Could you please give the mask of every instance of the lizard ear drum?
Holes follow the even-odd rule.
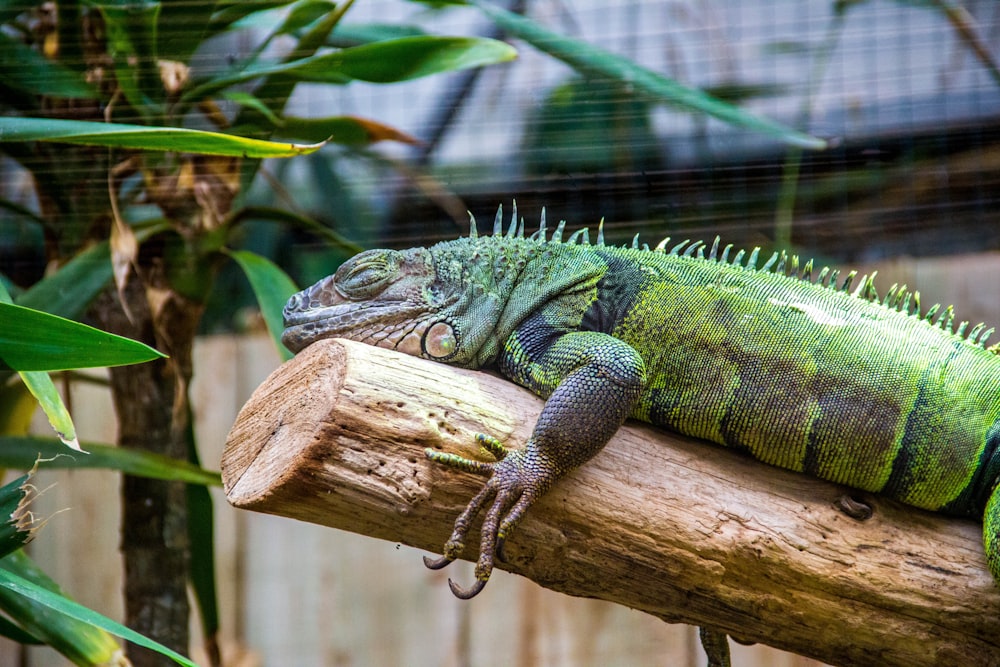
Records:
[[[423,351],[429,357],[438,361],[444,361],[453,356],[458,350],[458,338],[454,328],[446,322],[437,322],[428,328],[423,338]]]

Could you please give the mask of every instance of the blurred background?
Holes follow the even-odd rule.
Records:
[[[427,34],[506,39],[518,52],[515,60],[393,83],[296,81],[279,107],[282,118],[349,117],[376,124],[364,141],[337,140],[311,155],[257,163],[233,196],[223,245],[229,250],[248,250],[275,262],[301,287],[320,279],[361,248],[425,245],[467,233],[469,211],[487,228],[498,205],[516,208],[531,230],[544,207],[550,224],[563,218],[570,230],[604,221],[609,243],[720,238],[739,247],[782,248],[833,266],[879,270],[882,290],[897,282],[919,287],[926,303],[954,302],[960,319],[1000,324],[1000,4],[989,0],[754,0],[518,1],[497,5],[537,26],[622,57],[685,87],[829,143],[824,151],[805,148],[774,132],[761,132],[694,110],[677,96],[651,95],[632,75],[572,65],[485,10],[389,0],[357,0],[326,38],[322,47],[334,50]],[[289,521],[234,512],[213,489],[216,575],[223,657],[231,665],[704,665],[695,633],[610,604],[571,599],[503,574],[472,604],[453,600],[440,574],[426,571],[410,548]],[[226,433],[243,401],[281,359],[264,331],[256,296],[240,266],[218,262],[201,299],[192,393],[196,442],[203,466],[217,468]],[[32,555],[74,598],[113,617],[121,618],[118,473],[108,471],[48,472],[43,506],[57,514],[33,546]],[[0,163],[0,268],[13,291],[28,288],[109,228],[74,209],[50,206],[45,179],[94,180],[102,212],[108,196],[105,160],[82,157],[68,176],[8,150]],[[327,2],[259,3],[188,51],[191,78],[223,73],[249,55],[280,57],[302,47],[303,35],[334,7]],[[100,377],[97,382],[64,381],[82,439],[107,442],[118,438],[114,408]],[[219,130],[218,113],[238,131],[243,113],[274,101],[249,78],[173,123]],[[4,39],[28,41],[52,32],[51,2],[3,12]],[[762,647],[736,648],[739,665],[819,665]],[[11,83],[18,61],[0,62],[4,115],[23,113],[23,86]],[[56,653],[7,643],[0,652],[23,665],[64,664]],[[170,208],[155,197],[135,197],[128,223],[138,229]],[[123,176],[120,193],[141,190],[141,177]],[[106,98],[89,111],[95,120],[113,104]],[[328,135],[295,134],[289,121],[286,137],[316,140]],[[52,433],[43,418],[35,417],[35,433]],[[212,21],[239,3],[218,3]],[[190,230],[176,234],[193,244]]]
[[[829,262],[856,263],[901,256],[938,256],[1000,248],[1000,152],[1000,76],[996,69],[1000,8],[991,2],[964,2],[958,19],[937,2],[750,1],[746,2],[538,2],[519,8],[551,30],[587,41],[679,81],[818,137],[832,139],[832,149],[802,152],[778,140],[673,105],[653,102],[624,82],[575,69],[515,38],[516,62],[390,86],[357,83],[343,87],[298,86],[290,103],[304,115],[318,115],[329,109],[379,120],[421,141],[416,147],[389,141],[364,151],[333,149],[273,166],[284,193],[259,180],[250,196],[308,213],[366,247],[406,247],[451,238],[466,231],[468,210],[488,225],[497,205],[514,202],[531,227],[545,206],[550,220],[567,219],[570,228],[595,225],[603,217],[609,238],[623,244],[637,234],[652,245],[663,236],[722,239],[740,246],[782,247]],[[402,24],[440,33],[503,36],[504,32],[476,11],[458,8],[436,13],[406,2],[363,2],[351,10],[350,20],[378,22],[391,15]],[[311,239],[275,237],[275,253],[289,252],[289,268],[301,285],[324,276],[341,260]]]

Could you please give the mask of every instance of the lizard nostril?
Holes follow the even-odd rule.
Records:
[[[304,301],[302,292],[298,292],[290,297],[283,309],[283,314],[287,320],[288,316],[296,313],[302,310]]]

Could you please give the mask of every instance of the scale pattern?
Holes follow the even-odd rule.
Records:
[[[505,376],[548,399],[526,448],[510,452],[487,435],[481,440],[497,461],[486,463],[428,450],[430,459],[490,477],[459,519],[440,559],[427,564],[439,568],[461,555],[470,524],[487,505],[474,587],[451,586],[456,595],[470,597],[482,589],[505,540],[529,506],[559,478],[596,455],[628,416],[736,449],[765,462],[887,496],[924,509],[983,518],[987,561],[994,578],[1000,582],[1000,451],[1000,346],[985,347],[993,328],[956,322],[951,306],[922,309],[919,293],[894,285],[880,298],[872,276],[846,275],[775,252],[759,269],[759,250],[734,252],[731,246],[662,242],[652,249],[634,240],[629,248],[605,245],[601,226],[594,245],[584,229],[563,240],[565,222],[549,233],[543,215],[539,230],[528,237],[515,212],[505,232],[499,210],[492,235],[480,237],[473,219],[470,236],[424,249],[366,251],[343,265],[336,273],[291,298],[286,308],[285,344],[296,352],[318,338],[344,337],[470,368],[497,367]]]

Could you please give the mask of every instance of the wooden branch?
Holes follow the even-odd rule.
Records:
[[[845,488],[760,464],[721,448],[629,422],[596,458],[559,483],[533,507],[507,545],[505,568],[557,591],[618,602],[669,621],[715,626],[745,641],[759,642],[840,665],[1000,665],[1000,595],[986,568],[978,522],[945,518],[858,492],[875,510],[868,521],[853,520],[835,506]],[[317,342],[273,373],[245,405],[229,435],[221,466],[227,499],[237,507],[289,517],[403,543],[438,553],[458,513],[483,483],[483,478],[429,463],[422,452],[426,447],[482,458],[473,434],[484,431],[516,446],[526,441],[543,402],[512,383],[487,373],[466,371],[347,341]],[[479,534],[471,536],[467,556],[474,559]]]

